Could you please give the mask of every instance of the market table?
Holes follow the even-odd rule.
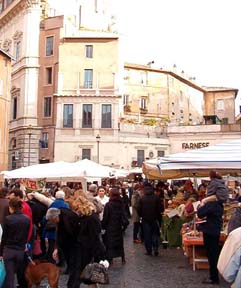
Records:
[[[196,248],[199,247],[204,247],[204,245],[203,238],[201,233],[199,233],[199,236],[194,236],[189,234],[191,233],[186,233],[182,235],[182,242],[184,247],[191,247],[192,249],[192,261],[193,271],[197,270],[196,269],[196,263],[207,263],[208,261],[209,260],[205,257],[201,258],[197,257]],[[225,234],[221,233],[220,238],[220,245],[224,245],[223,244],[225,241],[227,236]],[[189,256],[188,254],[187,256]]]

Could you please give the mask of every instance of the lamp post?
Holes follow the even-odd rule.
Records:
[[[32,129],[33,131],[32,125],[28,125],[27,129],[28,139],[28,166],[30,166],[30,153],[31,145],[31,141]]]
[[[101,138],[99,134],[96,136],[97,146],[97,161],[99,164],[99,146],[100,140]]]

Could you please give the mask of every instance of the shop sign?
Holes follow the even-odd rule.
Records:
[[[211,144],[208,142],[196,142],[198,143],[192,142],[188,142],[190,143],[182,143],[182,149],[198,149],[202,148],[207,147]]]

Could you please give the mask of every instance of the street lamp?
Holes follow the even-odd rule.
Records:
[[[99,134],[96,136],[97,146],[97,161],[99,164],[99,145],[101,137]]]
[[[30,155],[31,141],[31,137],[33,129],[32,125],[28,125],[27,129],[27,133],[29,138],[27,139],[29,140],[28,143],[28,166],[30,166]]]

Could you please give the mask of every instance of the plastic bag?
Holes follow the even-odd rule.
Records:
[[[3,260],[0,260],[0,287],[2,287],[6,276],[6,272],[4,262]]]

